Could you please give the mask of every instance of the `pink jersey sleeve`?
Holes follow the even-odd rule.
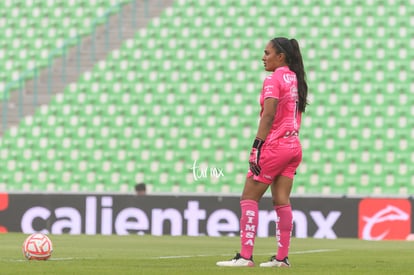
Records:
[[[263,100],[267,98],[274,98],[279,99],[279,93],[280,95],[279,88],[279,83],[277,78],[278,78],[276,74],[271,74],[273,75],[269,75],[264,81],[263,86],[262,97],[263,95]]]
[[[260,103],[262,108],[261,113],[262,116],[265,98],[273,98],[278,99],[278,105],[275,118],[270,132],[267,138],[267,142],[278,139],[298,136],[301,120],[301,114],[298,110],[298,96],[296,75],[294,72],[290,71],[288,67],[282,67],[275,70],[275,72],[264,80],[263,87],[260,99]]]

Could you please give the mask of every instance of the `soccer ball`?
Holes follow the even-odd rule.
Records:
[[[23,248],[22,248],[24,256],[29,260],[46,260],[50,257],[53,250],[52,243],[48,236],[44,234],[40,233],[35,233],[27,237],[23,244]]]

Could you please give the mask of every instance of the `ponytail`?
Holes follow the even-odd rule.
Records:
[[[308,104],[307,99],[308,91],[308,87],[306,81],[306,75],[303,63],[303,60],[298,42],[296,39],[291,39],[289,40],[285,38],[275,38],[270,41],[273,43],[274,48],[281,52],[285,53],[286,57],[286,61],[291,71],[295,72],[297,79],[298,91],[299,103],[298,107],[300,112],[305,112],[306,107]]]

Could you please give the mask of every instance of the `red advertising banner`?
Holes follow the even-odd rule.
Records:
[[[0,193],[0,211],[4,211],[8,208],[9,202],[8,194],[6,193]],[[6,233],[8,231],[6,227],[2,226],[1,222],[0,225],[0,233]]]
[[[366,240],[405,240],[410,235],[412,222],[411,215],[411,211],[412,207],[410,201],[406,199],[392,199],[372,198],[362,199],[359,204],[358,225],[358,238]]]

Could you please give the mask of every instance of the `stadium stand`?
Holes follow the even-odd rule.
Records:
[[[310,91],[310,106],[304,116],[301,134],[304,152],[303,162],[299,168],[293,192],[297,195],[347,195],[406,196],[414,192],[414,155],[408,143],[414,136],[410,116],[414,115],[413,86],[409,73],[414,69],[413,19],[408,1],[381,1],[380,6],[371,1],[279,1],[275,7],[270,0],[217,1],[179,0],[152,21],[105,58],[97,61],[93,69],[83,74],[78,81],[69,85],[48,104],[38,108],[33,116],[26,116],[19,125],[6,130],[1,139],[0,189],[12,192],[28,191],[133,192],[134,183],[146,181],[149,193],[239,193],[243,187],[249,149],[256,129],[259,108],[257,100],[264,74],[260,61],[265,43],[274,36],[296,37],[302,46]],[[53,26],[56,32],[71,33],[71,29],[79,30],[98,12],[115,1],[92,1],[79,12],[79,5],[67,10],[61,1],[33,1],[32,5],[45,3],[51,13],[72,12],[70,24],[51,18],[47,26]],[[20,51],[37,40],[22,33],[12,34],[24,42],[14,45],[15,51],[6,56],[12,61],[2,63],[8,79],[15,79],[15,68],[27,69],[35,58],[35,64],[42,64],[41,52],[61,41],[46,33],[44,39],[50,41],[35,53],[27,53],[32,59],[23,59],[18,67],[6,65],[22,55]],[[14,11],[2,14],[11,22],[6,25],[32,24],[33,32],[38,32],[43,21],[31,6],[12,6],[12,1],[5,1],[4,8]],[[4,40],[0,56],[6,58]]]
[[[33,77],[33,69],[46,67],[51,58],[62,54],[62,51],[54,51],[65,46],[75,45],[78,42],[77,37],[90,35],[93,30],[92,25],[102,23],[101,21],[111,14],[119,11],[118,5],[126,2],[125,0],[109,1],[95,0],[91,1],[33,0],[26,0],[10,1],[6,0],[0,2],[0,9],[2,33],[2,45],[0,49],[0,70],[2,73],[0,80],[3,88],[0,91],[1,100],[9,97],[4,88],[5,84],[12,81],[16,81],[22,78]],[[32,72],[25,76],[25,72]]]

